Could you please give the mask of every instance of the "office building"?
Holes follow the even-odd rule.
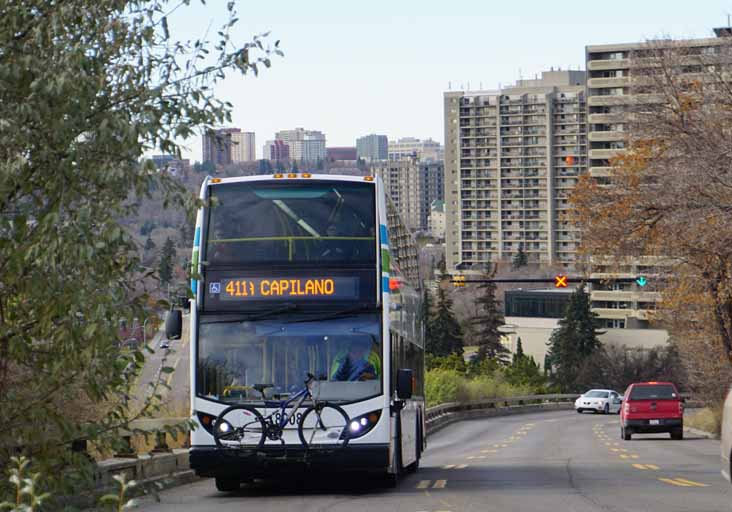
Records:
[[[225,128],[211,131],[203,135],[203,143],[202,160],[211,162],[218,166],[224,166],[239,162],[249,162],[255,160],[254,139],[254,132],[243,132],[238,128]]]
[[[594,45],[586,47],[587,88],[589,157],[589,173],[599,184],[607,184],[611,171],[610,160],[625,150],[628,135],[630,110],[648,101],[657,101],[650,90],[642,90],[647,63],[648,43]],[[597,256],[592,259],[591,277],[602,278],[648,276],[651,284],[643,287],[635,283],[616,283],[604,286],[594,284],[591,289],[592,310],[599,315],[603,328],[645,328],[660,296],[653,288],[653,277],[656,267],[663,263],[660,258],[648,257],[629,259],[621,264],[610,264],[601,257]],[[728,45],[729,28],[714,29],[718,37],[677,41],[672,42],[676,48],[683,48],[690,60],[683,72],[694,73],[700,71],[700,64],[692,61],[697,54],[709,61],[721,52],[720,45]],[[663,46],[664,41],[654,41],[654,46]]]
[[[371,134],[357,139],[356,143],[357,151],[357,157],[368,162],[388,159],[388,139],[386,135]]]
[[[285,162],[290,160],[289,146],[281,140],[273,140],[271,141],[267,141],[263,148],[263,159],[265,160]]]
[[[357,147],[331,147],[326,149],[327,160],[332,162],[335,161],[353,161],[357,160]]]
[[[500,90],[446,92],[444,96],[445,142],[446,261],[448,269],[466,270],[496,261],[510,261],[521,247],[531,262],[571,266],[574,262],[579,234],[565,218],[569,208],[569,193],[587,167],[585,71],[552,71],[542,73],[541,78],[521,80],[514,85]]]
[[[428,222],[432,203],[436,200],[442,200],[444,196],[444,168],[442,162],[418,162],[410,160],[388,161],[373,162],[371,166],[372,175],[378,175],[383,179],[386,191],[396,207],[408,228],[412,231],[428,232],[429,228]]]
[[[388,159],[393,161],[397,160],[412,159],[419,161],[442,161],[444,153],[442,146],[439,142],[429,139],[424,140],[408,137],[388,142]]]
[[[293,130],[286,130],[277,132],[275,136],[275,140],[280,140],[289,146],[289,151],[290,159],[299,162],[313,162],[323,161],[327,158],[326,149],[326,139],[324,134],[320,131],[306,130],[302,128],[297,128]]]

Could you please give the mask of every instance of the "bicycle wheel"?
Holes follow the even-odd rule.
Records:
[[[349,439],[349,419],[347,414],[340,406],[334,405],[319,404],[307,408],[302,415],[298,425],[298,433],[302,444],[307,448],[315,447],[340,449],[348,445]]]
[[[252,407],[244,405],[235,405],[227,408],[215,419],[213,430],[214,439],[219,449],[237,450],[256,449],[263,445],[265,437],[265,424],[261,414]]]

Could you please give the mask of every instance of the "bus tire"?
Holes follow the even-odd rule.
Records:
[[[240,486],[240,481],[238,477],[225,476],[227,477],[215,477],[215,484],[218,491],[223,492],[233,492],[239,490]]]

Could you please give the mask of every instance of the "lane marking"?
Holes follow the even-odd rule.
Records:
[[[430,480],[423,480],[419,482],[416,487],[418,489],[426,489],[430,486],[431,482]]]
[[[468,467],[470,465],[466,464],[461,464],[457,466],[456,465],[455,469],[464,469]]]
[[[709,485],[710,484],[706,484],[678,477],[675,480],[682,483],[692,486],[701,487],[708,487]]]
[[[692,485],[687,484],[678,482],[674,480],[666,478],[658,478],[659,481],[673,485],[685,487],[692,487]]]
[[[660,470],[660,467],[656,465],[652,464],[646,464],[646,466],[648,469],[655,470]]]
[[[437,480],[433,486],[432,488],[435,489],[443,489],[446,487],[447,481],[448,480]]]
[[[452,464],[448,465],[446,465],[441,468],[447,470],[452,469],[456,467],[456,465]]]
[[[492,449],[489,449],[485,450],[481,450],[481,453],[498,453],[498,450]]]
[[[660,470],[659,466],[651,464],[640,464],[636,463],[631,465],[636,469],[645,470]]]
[[[489,457],[486,456],[470,456],[466,458],[469,460],[485,459]]]

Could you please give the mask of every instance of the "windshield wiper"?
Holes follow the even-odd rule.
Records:
[[[283,313],[299,310],[300,306],[294,303],[289,302],[289,303],[284,304],[280,307],[263,311],[259,311],[249,314],[241,314],[227,315],[216,320],[208,319],[204,323],[224,323],[233,322],[254,321],[259,320]]]
[[[347,316],[351,316],[358,313],[372,311],[376,311],[379,307],[367,304],[361,304],[361,305],[344,309],[318,316],[312,316],[290,321],[289,323],[299,323],[320,321],[338,318]]]

